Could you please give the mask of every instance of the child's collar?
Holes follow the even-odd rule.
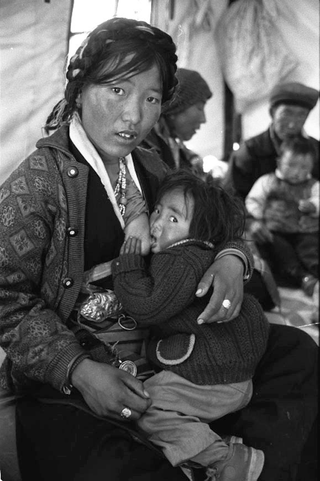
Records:
[[[215,248],[215,245],[212,243],[208,241],[205,241],[193,238],[187,238],[176,242],[167,247],[167,249],[178,246],[186,244],[186,243],[195,242],[199,244],[203,244],[204,246],[208,248],[213,249]]]

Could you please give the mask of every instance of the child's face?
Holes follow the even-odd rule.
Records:
[[[194,204],[193,198],[189,196],[185,199],[184,192],[180,189],[176,189],[165,194],[156,205],[150,217],[151,251],[154,253],[160,252],[174,243],[185,239],[189,237],[190,224],[193,216]]]
[[[283,178],[292,184],[297,184],[302,182],[306,180],[311,173],[313,165],[313,159],[310,154],[300,155],[295,154],[290,151],[285,151],[282,155],[278,162],[278,167],[283,176]]]

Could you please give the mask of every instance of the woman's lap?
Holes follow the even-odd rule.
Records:
[[[131,435],[117,426],[106,421],[98,419],[75,407],[61,404],[49,404],[33,400],[20,401],[17,409],[18,429],[17,433],[20,463],[23,479],[31,479],[35,481],[71,481],[106,481],[127,481],[131,479],[139,481],[161,480],[184,481],[185,477],[179,468],[173,468],[158,452],[134,440]]]
[[[253,396],[247,407],[212,424],[213,429],[218,431],[225,430],[233,430],[232,434],[243,437],[244,443],[263,450],[265,454],[265,464],[258,481],[293,481],[299,466],[300,458],[317,416],[318,406],[318,360],[318,347],[310,336],[297,328],[278,325],[271,325],[270,339],[267,351],[260,363],[253,381],[254,389]]]
[[[28,480],[30,475],[34,481],[52,481],[57,479],[78,481],[105,480],[106,469],[109,481],[126,481],[130,479],[141,481],[166,479],[178,481],[187,479],[178,468],[174,468],[153,449],[136,442],[125,432],[112,424],[98,419],[71,406],[24,400],[19,402],[17,413],[18,423],[18,441],[22,473]],[[265,467],[258,481],[293,481],[303,447],[306,442],[317,414],[317,359],[318,347],[309,336],[296,328],[272,325],[269,346],[259,366],[255,377],[253,398],[247,407],[212,424],[213,429],[222,434],[234,434],[244,437],[244,443],[263,450],[266,456]]]
[[[0,479],[4,481],[20,481],[20,474],[16,446],[16,432],[15,428],[16,420],[15,408],[17,397],[0,389]]]

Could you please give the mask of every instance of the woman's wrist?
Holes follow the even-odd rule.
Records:
[[[66,379],[64,384],[62,388],[62,390],[65,394],[70,395],[74,387],[77,387],[74,383],[74,373],[80,365],[81,364],[86,360],[91,359],[91,356],[87,353],[81,353],[73,359],[72,360],[69,364],[67,368]]]
[[[244,281],[248,280],[250,276],[249,265],[248,260],[245,254],[241,251],[237,249],[233,248],[226,248],[221,251],[216,255],[215,260],[215,261],[225,256],[233,256],[237,258],[242,263],[243,267],[243,279]]]
[[[80,391],[87,385],[88,377],[89,379],[92,375],[92,368],[91,364],[95,362],[91,358],[87,358],[82,360],[82,362],[77,365],[73,371],[71,377],[71,382],[74,388],[75,388]]]

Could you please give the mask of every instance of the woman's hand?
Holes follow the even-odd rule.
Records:
[[[148,393],[144,389],[143,383],[130,374],[122,370],[103,363],[98,363],[89,359],[84,359],[75,369],[72,374],[71,382],[81,393],[88,406],[98,415],[111,417],[115,419],[123,419],[120,412],[125,408],[129,408],[132,414],[128,420],[138,420],[147,409],[151,403]]]
[[[215,261],[206,272],[198,285],[198,289],[196,293],[197,297],[203,297],[207,292],[211,285],[213,285],[213,293],[209,303],[204,311],[200,315],[197,320],[198,324],[216,322],[230,321],[239,315],[243,298],[243,283],[244,265],[242,261],[239,257],[232,255],[226,255]],[[222,305],[225,300],[229,300],[231,304],[228,309]]]

